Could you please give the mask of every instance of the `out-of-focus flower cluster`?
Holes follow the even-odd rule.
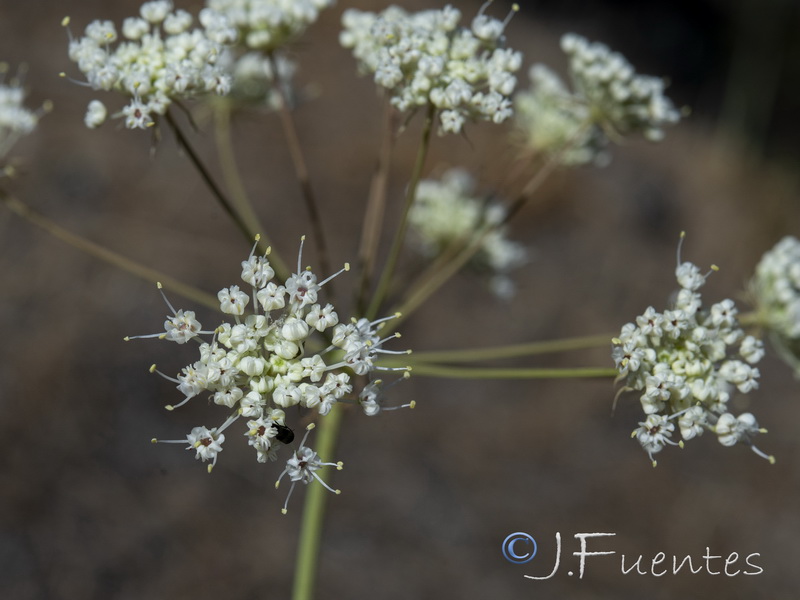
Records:
[[[269,59],[260,52],[247,52],[237,57],[233,51],[229,49],[222,57],[220,63],[232,76],[233,80],[229,97],[247,103],[263,104],[275,110],[280,107],[282,100],[277,85],[282,86],[283,98],[287,98],[291,105],[293,93],[291,83],[297,67],[294,62],[283,55],[275,56],[273,61]]]
[[[776,346],[782,357],[792,365],[796,373],[800,376],[800,242],[796,237],[786,236],[774,248],[765,254],[757,266],[750,288],[752,294],[758,307],[758,320],[771,334]]]
[[[640,401],[646,418],[633,433],[651,458],[668,444],[683,446],[671,439],[677,425],[682,440],[689,440],[700,435],[706,430],[713,431],[724,446],[731,446],[739,442],[747,444],[761,456],[774,460],[753,446],[751,437],[762,431],[751,413],[733,416],[728,406],[732,394],[736,391],[746,394],[758,387],[759,370],[755,366],[764,355],[763,344],[759,339],[744,333],[737,320],[737,310],[733,301],[728,298],[705,309],[698,291],[706,279],[697,266],[679,259],[676,275],[680,288],[672,308],[661,313],[650,307],[632,323],[624,325],[619,336],[613,340],[613,357],[625,390],[641,391]]]
[[[69,57],[86,77],[88,85],[95,90],[118,91],[131,100],[117,116],[124,116],[126,128],[145,128],[153,124],[153,115],[164,115],[174,99],[189,97],[208,92],[225,95],[231,87],[231,78],[217,64],[225,45],[235,42],[237,33],[224,16],[210,9],[204,9],[199,13],[200,28],[192,29],[193,17],[183,9],[174,10],[171,0],[155,0],[142,4],[139,16],[125,19],[119,35],[113,22],[96,20],[87,26],[84,37],[70,40]],[[89,104],[85,119],[86,125],[91,128],[101,125],[107,117],[107,108],[98,99]]]
[[[480,250],[473,256],[472,265],[480,270],[488,270],[491,274],[490,287],[499,297],[510,297],[516,289],[508,274],[526,261],[527,253],[522,245],[507,239],[505,229],[497,226],[505,216],[505,209],[501,204],[475,196],[476,183],[466,170],[453,168],[443,174],[440,180],[423,180],[418,184],[416,198],[409,215],[409,223],[415,232],[421,251],[428,256],[435,256],[455,245],[468,245],[476,235],[483,235]],[[490,232],[482,234],[486,227],[494,227]]]
[[[0,161],[2,161],[13,145],[22,137],[32,132],[38,123],[40,112],[32,111],[24,106],[25,93],[19,80],[15,77],[8,81],[4,80],[10,68],[7,63],[0,63]],[[47,110],[49,103],[42,109]]]
[[[631,64],[620,54],[612,51],[603,43],[592,43],[577,34],[566,34],[561,41],[562,48],[569,58],[569,68],[574,92],[570,92],[558,76],[544,65],[535,65],[530,72],[532,87],[515,98],[515,109],[519,117],[518,126],[523,131],[529,145],[535,150],[552,154],[559,153],[562,164],[579,164],[606,158],[602,152],[606,139],[640,133],[650,140],[656,141],[663,138],[665,126],[675,124],[680,118],[680,114],[664,94],[664,82],[660,78],[636,74]]]
[[[331,279],[348,268],[320,282],[310,268],[302,269],[302,245],[296,271],[283,283],[275,281],[275,274],[266,255],[258,256],[253,253],[242,264],[241,278],[250,290],[233,285],[219,291],[220,311],[232,318],[210,331],[204,331],[192,311],[176,310],[167,302],[172,314],[167,316],[164,333],[136,337],[156,337],[181,344],[193,341],[199,343],[199,360],[183,368],[176,378],[151,369],[176,384],[184,398],[178,405],[166,407],[173,410],[204,394],[209,395],[213,402],[232,411],[220,427],[194,427],[184,440],[153,440],[185,444],[202,462],[211,461],[209,472],[215,463],[225,438],[224,432],[239,419],[245,419],[248,443],[255,449],[258,462],[274,461],[280,447],[291,443],[295,437],[286,420],[286,409],[297,405],[326,416],[337,402],[356,402],[369,415],[380,413],[385,387],[383,381],[372,377],[378,371],[398,371],[407,376],[407,369],[382,367],[376,363],[380,353],[407,354],[383,349],[382,344],[400,335],[379,336],[380,325],[393,317],[372,321],[362,319],[341,324],[333,305],[318,302],[320,290]],[[316,477],[313,472],[324,464],[317,457],[315,462],[304,455],[317,455],[306,447],[304,438],[300,448],[292,454],[284,472],[294,481],[308,482]],[[357,391],[356,375],[372,380]],[[210,341],[201,341],[202,335],[210,336]]]
[[[514,101],[516,128],[522,135],[524,144],[536,151],[552,154],[560,153],[560,163],[569,166],[602,161],[606,155],[604,150],[607,140],[599,128],[590,126],[590,109],[586,104],[576,101],[558,76],[546,66],[537,63],[530,70],[531,88],[516,95]]]
[[[376,84],[389,91],[392,104],[402,111],[410,111],[420,107],[433,106],[439,111],[440,132],[459,133],[467,120],[487,120],[500,124],[512,115],[511,95],[516,85],[515,72],[521,67],[522,57],[520,53],[503,47],[503,31],[506,23],[484,15],[488,1],[473,21],[470,29],[458,27],[461,13],[452,6],[410,14],[400,7],[392,6],[378,14],[350,9],[343,14],[343,30],[339,40],[344,47],[351,48],[363,71],[373,73]]]
[[[304,32],[307,27],[317,20],[320,11],[334,4],[334,0],[207,0],[207,7],[225,15],[240,32],[240,43],[252,50],[271,51],[285,44]]]

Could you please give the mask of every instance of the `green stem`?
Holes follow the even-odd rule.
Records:
[[[197,170],[208,187],[223,209],[238,227],[250,244],[256,239],[256,232],[248,225],[237,211],[233,207],[225,195],[216,183],[197,153],[196,153],[169,110],[165,114],[166,121],[174,132],[179,145],[186,153],[193,165]],[[265,246],[263,246],[263,242],[259,242],[259,248],[265,251]]]
[[[156,270],[147,267],[69,231],[63,228],[30,208],[19,200],[0,192],[0,199],[10,210],[31,223],[43,229],[60,240],[109,264],[152,283],[160,282],[164,288],[196,303],[210,308],[214,310],[219,310],[219,302],[217,298]]]
[[[309,172],[292,114],[284,88],[284,82],[281,80],[277,62],[271,52],[267,57],[272,71],[275,83],[274,89],[277,93],[279,104],[278,111],[296,176],[309,217],[316,247],[320,270],[326,276],[332,273],[329,265],[327,244],[322,225],[322,220],[314,192],[311,184]],[[329,282],[328,287],[329,293],[333,296],[333,287]]]
[[[383,301],[388,293],[392,280],[397,261],[401,252],[408,224],[408,218],[410,210],[415,200],[417,187],[422,173],[430,144],[430,140],[436,109],[431,103],[428,108],[423,128],[422,138],[413,169],[411,179],[408,185],[403,213],[394,237],[392,246],[376,290],[367,310],[366,317],[373,320],[378,312]]]
[[[292,600],[312,600],[316,581],[325,505],[330,492],[317,482],[313,482],[307,489],[296,561]],[[329,414],[319,421],[316,446],[319,456],[326,461],[332,461],[343,414],[342,406],[334,406]],[[326,467],[318,473],[324,480],[331,471],[331,467]]]
[[[432,362],[442,363],[468,362],[555,353],[574,350],[610,346],[613,335],[609,334],[542,341],[496,347],[444,351],[414,352],[411,356],[413,364]]]
[[[451,367],[438,365],[424,364],[418,364],[412,366],[412,375],[461,379],[560,379],[583,378],[615,378],[619,373],[615,368],[588,367],[570,368],[502,368]],[[385,361],[388,367],[389,362]]]
[[[556,152],[551,155],[543,166],[527,183],[516,199],[511,203],[504,218],[499,223],[483,227],[451,260],[449,256],[435,262],[417,281],[400,307],[395,312],[401,313],[400,317],[392,322],[391,326],[395,328],[453,276],[482,248],[485,239],[492,232],[508,223],[533,196],[538,189],[559,165],[565,152],[582,137],[591,122],[587,122]]]
[[[245,221],[251,224],[262,236],[261,242],[266,246],[272,246],[266,233],[266,229],[255,212],[242,180],[237,164],[231,138],[231,115],[230,100],[222,98],[214,102],[213,107],[215,115],[215,137],[221,170],[226,187],[230,190],[232,203],[237,211]],[[276,274],[281,280],[285,281],[291,273],[285,263],[273,248],[269,256],[270,263]]]
[[[373,271],[379,246],[384,216],[393,146],[393,136],[395,121],[395,110],[387,98],[385,98],[383,132],[376,169],[371,182],[370,190],[364,217],[359,252],[360,281],[356,295],[356,306],[359,313],[363,314],[366,310],[366,297],[371,284]]]
[[[740,313],[737,317],[739,324],[745,327],[752,326],[763,326],[763,320],[759,312],[755,311],[744,313]]]

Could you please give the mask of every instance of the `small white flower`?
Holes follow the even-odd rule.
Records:
[[[661,451],[667,444],[678,445],[670,439],[675,426],[668,418],[661,415],[650,414],[644,422],[639,423],[640,427],[633,432],[633,436],[635,436],[649,456],[655,468],[657,462],[652,455]]]
[[[242,262],[242,280],[260,290],[266,286],[270,280],[274,277],[275,273],[266,257],[258,257],[251,255],[248,260]]]
[[[281,330],[281,334],[285,340],[296,342],[305,339],[309,333],[309,326],[305,321],[294,317],[290,317],[285,321]]]
[[[287,461],[286,467],[276,482],[276,489],[283,477],[288,475],[289,479],[293,482],[286,499],[282,512],[286,513],[289,500],[297,482],[301,482],[306,485],[315,479],[327,489],[336,494],[341,494],[340,490],[336,490],[332,488],[323,481],[316,472],[324,466],[333,466],[340,470],[344,467],[342,462],[335,463],[323,462],[317,454],[305,445],[309,433],[314,424],[308,427],[305,435],[298,448]]]
[[[84,121],[87,127],[91,129],[98,127],[104,123],[107,116],[107,110],[104,104],[98,100],[93,100],[89,103]]]
[[[272,443],[278,432],[277,428],[273,426],[274,422],[271,418],[261,417],[255,420],[251,420],[247,422],[248,430],[245,434],[248,438],[248,444],[254,447],[257,452],[257,462],[264,463],[269,460],[269,453]]]
[[[296,405],[300,403],[303,397],[302,391],[298,387],[294,386],[289,387],[285,386],[278,386],[272,394],[272,398],[276,405],[284,408]]]
[[[141,17],[147,21],[154,24],[159,23],[165,19],[172,8],[172,2],[169,0],[151,0],[143,4],[140,9]]]
[[[145,129],[149,127],[154,123],[148,107],[139,100],[134,99],[131,103],[123,108],[121,113],[125,118],[125,124],[128,129]]]
[[[286,290],[284,286],[278,286],[273,282],[269,282],[264,288],[258,291],[256,295],[257,299],[264,311],[268,312],[280,309],[285,306],[285,298]]]
[[[166,339],[182,344],[194,338],[201,333],[202,328],[200,323],[195,318],[195,313],[191,311],[178,310],[173,317],[168,318],[165,322]]]
[[[306,322],[311,326],[321,332],[330,327],[337,325],[339,321],[338,316],[331,304],[327,304],[323,309],[319,304],[314,304],[305,317]]]
[[[681,435],[684,440],[688,440],[700,435],[703,433],[706,422],[706,414],[702,407],[698,406],[693,406],[682,413],[678,420]]]
[[[165,16],[163,26],[165,32],[171,35],[177,35],[183,33],[189,29],[192,23],[192,17],[187,11],[180,9]]]
[[[754,364],[759,362],[764,357],[764,343],[750,334],[742,339],[739,351],[740,355],[749,363]]]
[[[195,449],[196,453],[195,458],[205,462],[211,460],[213,464],[209,467],[209,471],[216,463],[218,453],[222,451],[222,444],[225,440],[224,434],[218,433],[216,428],[210,430],[203,426],[193,428],[187,436],[188,445],[187,450]]]
[[[262,416],[267,401],[256,391],[251,391],[243,397],[240,402],[240,411],[243,417],[258,418]]]
[[[234,285],[229,288],[224,288],[218,292],[218,298],[220,302],[220,309],[223,313],[235,315],[240,315],[244,314],[244,310],[249,301],[249,296],[245,293],[240,291],[239,287]]]
[[[215,392],[214,399],[215,404],[225,406],[232,409],[244,397],[243,391],[237,387],[233,387],[223,391]]]
[[[699,268],[694,264],[690,262],[685,262],[678,265],[676,269],[676,277],[680,286],[690,291],[695,291],[705,283],[705,276],[702,275]]]

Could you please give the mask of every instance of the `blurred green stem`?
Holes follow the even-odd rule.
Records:
[[[414,364],[433,362],[441,363],[468,362],[538,355],[582,349],[605,347],[611,345],[612,334],[532,342],[528,343],[494,347],[444,351],[415,352],[411,355],[411,359]]]
[[[356,306],[360,315],[366,311],[366,297],[371,284],[375,260],[378,253],[386,202],[389,177],[389,168],[391,163],[396,113],[387,96],[384,100],[384,118],[382,138],[376,169],[371,182],[369,196],[365,212],[359,251],[360,282],[356,295]]]
[[[179,146],[183,149],[198,172],[227,215],[232,219],[249,243],[255,241],[257,232],[250,226],[234,208],[221,189],[216,183],[207,168],[191,145],[183,132],[178,125],[169,109],[164,116],[168,124],[175,134]],[[263,251],[267,250],[263,241],[258,241],[258,247]]]
[[[284,132],[296,176],[309,217],[318,257],[320,270],[326,277],[332,273],[330,267],[328,257],[328,249],[318,205],[311,183],[307,164],[302,149],[293,116],[285,90],[284,84],[279,71],[278,62],[273,54],[269,53],[267,57],[275,82],[274,89],[279,100],[278,112]],[[333,285],[328,282],[328,292],[333,296]]]
[[[319,561],[320,547],[325,507],[330,492],[316,481],[308,486],[305,502],[296,561],[292,600],[312,600],[316,581]],[[343,413],[342,407],[334,405],[330,413],[319,421],[316,448],[321,459],[332,463]],[[324,480],[332,471],[330,467],[326,467],[318,473]]]
[[[394,237],[391,249],[379,281],[377,288],[366,312],[366,317],[373,320],[378,312],[383,301],[387,295],[391,285],[397,261],[401,252],[408,224],[409,212],[415,200],[417,187],[421,177],[430,144],[430,139],[436,112],[436,107],[429,103],[423,127],[422,136],[411,178],[408,185],[403,213]]]
[[[253,208],[240,174],[237,164],[231,138],[231,109],[230,100],[222,98],[213,103],[215,126],[215,137],[221,170],[226,186],[231,194],[231,200],[236,210],[246,222],[250,223],[255,230],[261,233],[261,241],[266,246],[271,246],[266,230]],[[269,261],[276,274],[284,282],[290,274],[286,264],[273,248],[269,256]]]
[[[618,370],[613,368],[599,367],[553,368],[477,368],[472,366],[458,367],[429,364],[412,364],[412,376],[423,376],[462,379],[563,379],[586,378],[613,378],[619,375]],[[391,367],[394,361],[385,360],[381,363]]]
[[[400,316],[389,324],[393,330],[463,267],[481,248],[488,235],[509,222],[532,197],[543,183],[561,163],[562,156],[582,138],[588,128],[592,126],[591,122],[587,122],[556,152],[551,155],[543,166],[528,181],[518,196],[511,204],[502,220],[494,224],[485,224],[470,240],[463,242],[457,252],[447,252],[442,255],[417,279],[399,308],[392,312],[399,312]]]
[[[215,310],[219,310],[219,302],[216,297],[206,293],[165,274],[145,266],[97,244],[65,229],[33,210],[17,199],[0,192],[0,199],[8,208],[21,217],[68,244],[93,256],[109,264],[152,283],[160,282],[164,288],[192,301]]]

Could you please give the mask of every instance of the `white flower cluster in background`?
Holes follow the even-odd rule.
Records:
[[[585,38],[576,34],[566,34],[561,41],[561,47],[569,58],[569,67],[577,99],[585,103],[591,111],[592,121],[617,134],[624,135],[640,132],[648,139],[656,141],[664,137],[663,127],[677,123],[681,116],[664,93],[664,81],[656,77],[637,74],[631,64],[620,54],[612,51],[602,43],[591,43]]]
[[[512,115],[512,104],[509,97],[513,92],[517,81],[514,73],[521,67],[522,57],[520,53],[503,47],[503,31],[508,19],[500,21],[483,14],[491,0],[481,8],[470,29],[458,27],[461,13],[452,6],[410,14],[400,7],[392,6],[378,14],[350,9],[344,12],[342,19],[344,29],[340,36],[341,45],[352,49],[362,71],[373,74],[376,84],[389,91],[392,104],[402,111],[410,111],[420,107],[433,106],[439,111],[440,132],[459,133],[467,120],[485,120],[500,124]]]
[[[4,80],[9,69],[8,63],[0,63],[0,161],[4,158],[13,145],[22,137],[32,132],[37,125],[40,113],[30,110],[24,106],[25,93],[16,77],[8,81]],[[42,109],[47,110],[49,103]]]
[[[534,151],[559,156],[559,163],[568,166],[578,165],[593,162],[602,164],[608,158],[604,150],[607,140],[598,127],[591,126],[591,109],[584,103],[576,100],[558,76],[545,65],[536,64],[528,71],[532,87],[517,94],[514,98],[515,120],[517,129],[523,136],[523,143]]]
[[[418,184],[416,198],[409,215],[409,222],[415,233],[423,254],[434,256],[456,244],[467,244],[486,227],[499,224],[505,216],[505,209],[500,203],[488,201],[475,195],[476,183],[465,169],[451,169],[444,173],[440,180],[423,180]],[[494,229],[485,235],[480,250],[473,256],[473,266],[491,272],[490,288],[500,297],[510,297],[514,292],[514,285],[508,274],[526,262],[527,252],[521,244],[508,240],[503,227]]]
[[[302,244],[296,272],[283,283],[274,281],[275,274],[266,256],[251,255],[242,265],[242,278],[248,290],[233,285],[219,291],[220,311],[232,318],[210,331],[204,331],[192,311],[176,310],[167,302],[172,314],[167,316],[164,333],[136,337],[156,337],[181,344],[193,341],[199,344],[199,359],[186,367],[174,378],[152,369],[177,385],[184,398],[178,405],[166,407],[173,410],[202,395],[208,395],[214,403],[233,411],[219,428],[195,427],[184,440],[154,440],[172,443],[186,443],[202,462],[211,461],[210,473],[225,440],[224,431],[240,418],[247,421],[247,441],[255,449],[258,462],[274,461],[280,447],[292,442],[294,434],[286,425],[286,409],[297,405],[326,416],[337,402],[359,403],[367,415],[380,412],[384,386],[382,380],[373,380],[358,392],[354,375],[369,377],[379,371],[400,371],[407,377],[408,369],[381,367],[376,362],[380,354],[404,354],[408,351],[386,351],[382,345],[400,334],[392,334],[382,339],[378,332],[382,323],[395,317],[370,321],[364,318],[341,324],[333,305],[318,302],[320,290],[328,281],[348,268],[320,282],[310,268],[301,269]],[[212,336],[210,341],[201,341],[200,335]]]
[[[306,28],[317,20],[321,10],[334,5],[334,0],[207,0],[208,7],[227,16],[240,33],[240,43],[253,50],[271,51],[285,44],[304,32]]]
[[[752,445],[751,437],[762,431],[751,413],[734,416],[729,410],[728,404],[735,390],[745,394],[758,387],[759,370],[755,366],[764,355],[763,343],[742,330],[737,319],[737,309],[730,298],[704,308],[699,290],[706,278],[695,264],[680,261],[679,256],[676,277],[681,288],[672,308],[661,313],[650,307],[632,323],[624,325],[619,336],[613,340],[613,358],[626,390],[641,391],[640,401],[646,418],[633,433],[655,464],[653,456],[669,444],[683,446],[670,438],[678,428],[682,440],[689,440],[700,435],[706,430],[713,431],[724,446],[731,446],[739,442],[747,444],[760,456],[775,461]]]
[[[758,319],[770,332],[782,357],[792,365],[800,376],[800,242],[796,237],[786,236],[774,248],[765,254],[757,266],[750,288],[752,294],[758,307]]]
[[[296,71],[296,66],[294,62],[282,55],[274,56],[274,63],[277,67],[277,73],[274,72],[273,63],[260,52],[248,52],[237,57],[230,49],[222,56],[221,63],[231,74],[233,78],[230,97],[246,102],[263,103],[273,109],[278,109],[281,104],[281,95],[278,90],[277,85],[283,86],[283,97],[288,98],[290,102],[293,94],[291,81]]]
[[[87,26],[84,37],[70,40],[69,57],[86,77],[89,86],[96,90],[119,91],[131,100],[117,116],[123,116],[126,128],[146,128],[154,123],[153,115],[164,115],[174,99],[191,97],[203,93],[227,94],[232,80],[217,64],[224,47],[236,40],[237,33],[224,16],[209,9],[202,10],[198,18],[203,29],[192,29],[193,17],[183,9],[174,10],[171,0],[155,0],[142,4],[139,16],[125,19],[119,35],[113,22],[96,20]],[[101,101],[93,100],[89,105],[85,118],[86,127],[96,128],[107,118],[107,109]]]
[[[656,77],[639,75],[625,58],[601,43],[592,43],[577,34],[568,34],[562,37],[561,46],[569,58],[569,68],[574,91],[570,91],[557,74],[544,65],[534,65],[529,72],[532,87],[516,95],[514,99],[518,130],[522,132],[526,143],[532,150],[557,156],[562,165],[576,165],[591,162],[602,164],[608,162],[608,155],[603,150],[609,140],[640,132],[650,141],[663,139],[665,126],[677,123],[681,116],[664,93],[664,81]]]

